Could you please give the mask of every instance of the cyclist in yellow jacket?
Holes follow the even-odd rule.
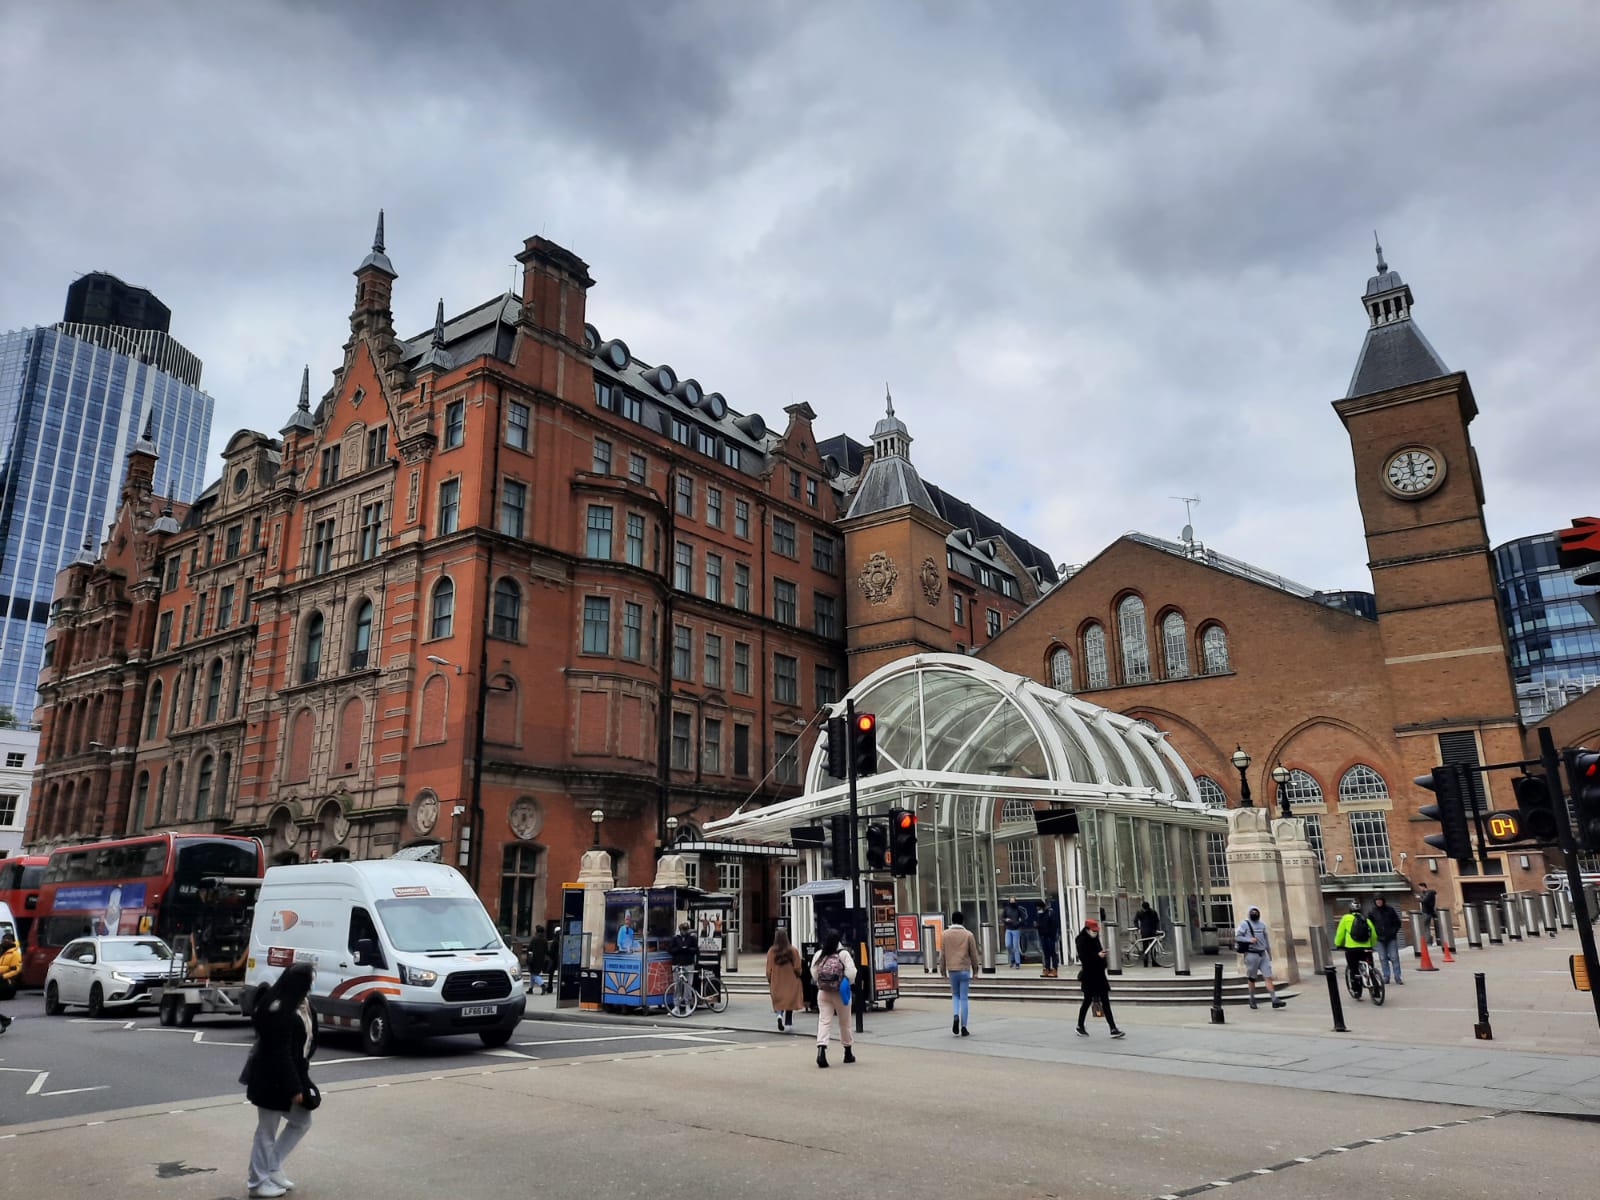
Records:
[[[1364,961],[1372,966],[1376,934],[1372,921],[1362,913],[1359,901],[1351,900],[1349,911],[1340,920],[1335,932],[1334,947],[1344,949],[1348,971],[1357,972],[1354,976],[1358,983],[1354,993],[1359,999],[1359,981],[1358,964]]]

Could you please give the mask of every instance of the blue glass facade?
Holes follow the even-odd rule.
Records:
[[[9,707],[21,722],[31,719],[56,573],[89,544],[96,555],[115,514],[128,454],[153,412],[153,440],[160,454],[153,483],[157,494],[188,503],[201,493],[214,401],[198,388],[198,360],[170,344],[192,362],[189,382],[117,348],[114,329],[92,340],[49,327],[0,333],[0,706]]]
[[[1580,603],[1580,597],[1596,590],[1574,584],[1574,577],[1593,568],[1564,569],[1557,563],[1557,540],[1554,532],[1522,538],[1502,545],[1493,552],[1502,619],[1505,625],[1512,671],[1524,720],[1535,721],[1583,692],[1600,685],[1600,627]]]

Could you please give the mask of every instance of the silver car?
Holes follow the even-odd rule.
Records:
[[[86,1005],[90,1016],[99,1016],[106,1008],[135,1006],[153,1001],[152,992],[168,975],[174,953],[162,939],[151,936],[102,936],[80,938],[65,946],[48,968],[45,989],[45,1012],[50,1015],[61,1014],[67,1005]]]

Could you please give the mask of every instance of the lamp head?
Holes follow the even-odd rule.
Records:
[[[1247,752],[1243,751],[1241,744],[1236,744],[1236,750],[1231,756],[1231,762],[1236,769],[1242,772],[1248,768],[1252,760],[1251,756]]]

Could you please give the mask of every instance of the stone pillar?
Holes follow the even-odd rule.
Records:
[[[1251,904],[1257,905],[1267,926],[1277,981],[1294,984],[1299,978],[1281,853],[1273,835],[1271,811],[1263,808],[1236,808],[1228,812],[1230,831],[1226,851],[1230,892],[1236,921],[1246,913]],[[1232,944],[1232,928],[1226,934],[1227,944]]]
[[[656,875],[652,886],[658,888],[688,886],[688,881],[684,856],[679,854],[665,854],[658,860]]]
[[[614,886],[611,856],[606,850],[595,849],[583,853],[578,881],[584,889],[583,932],[588,935],[589,947],[583,966],[593,969],[603,969],[605,906],[605,892]]]
[[[1298,817],[1273,821],[1274,838],[1280,852],[1290,927],[1294,937],[1293,948],[1310,963],[1314,958],[1311,948],[1312,929],[1327,923],[1320,884],[1320,873],[1315,851],[1306,836],[1306,821]]]

